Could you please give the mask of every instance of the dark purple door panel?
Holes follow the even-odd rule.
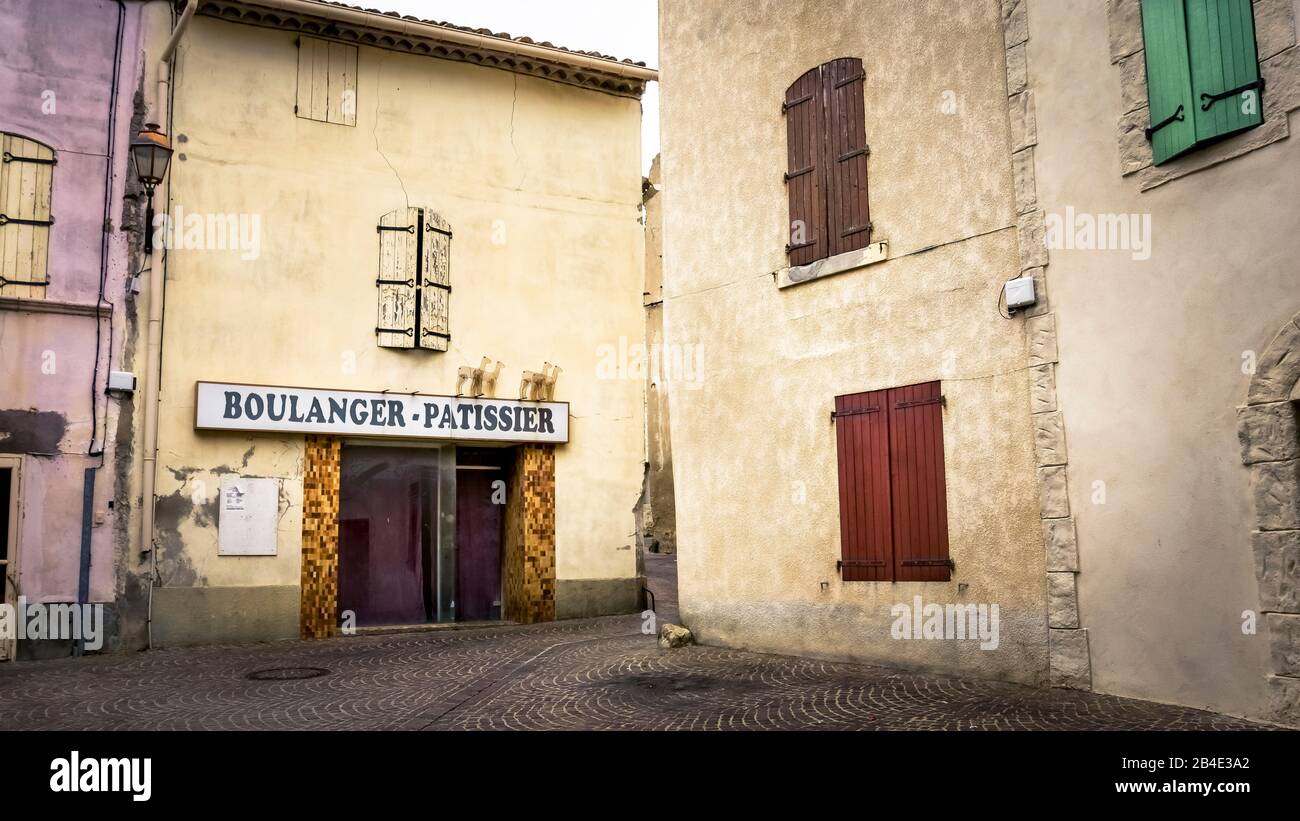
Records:
[[[500,618],[502,504],[493,503],[493,481],[504,479],[503,472],[498,470],[464,469],[457,471],[457,509],[458,583],[457,616],[462,622]]]

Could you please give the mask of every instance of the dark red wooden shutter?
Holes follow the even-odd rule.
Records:
[[[888,391],[881,390],[836,397],[835,402],[840,507],[842,579],[846,581],[889,581],[894,571],[889,458]]]
[[[862,61],[857,58],[839,58],[822,66],[824,89],[827,101],[827,127],[826,150],[824,162],[827,169],[827,222],[828,254],[833,255],[865,247],[870,243],[871,228],[868,209],[867,182],[867,147],[865,133],[864,94],[864,71]]]
[[[894,579],[900,581],[948,581],[952,572],[949,557],[940,383],[930,383],[890,389],[888,393],[890,451],[894,538]]]
[[[826,182],[825,149],[825,94],[820,66],[805,73],[788,88],[782,108],[787,121],[788,165],[785,177],[789,201],[789,217],[787,251],[792,265],[805,264],[827,256],[827,243],[825,195]]]

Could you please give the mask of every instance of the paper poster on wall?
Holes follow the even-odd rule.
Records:
[[[246,556],[259,556],[276,555],[279,488],[279,479],[251,478],[227,475],[222,477],[220,490],[219,531],[219,555]]]

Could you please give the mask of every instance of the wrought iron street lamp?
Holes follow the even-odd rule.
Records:
[[[130,149],[137,176],[147,194],[146,222],[144,250],[146,254],[152,253],[153,248],[152,241],[154,215],[153,204],[153,194],[155,189],[165,176],[173,150],[167,137],[154,124],[147,124],[132,143]]]

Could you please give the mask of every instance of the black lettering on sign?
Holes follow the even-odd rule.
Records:
[[[264,410],[264,404],[261,396],[257,394],[249,394],[245,401],[245,414],[251,420],[256,420],[260,418]]]
[[[324,423],[325,419],[322,407],[318,398],[313,398],[310,407],[307,417],[307,422],[315,422]]]
[[[298,396],[295,395],[290,397],[290,409],[289,411],[290,421],[297,423],[300,423],[304,421],[303,417],[298,411]]]
[[[267,415],[270,420],[275,421],[279,421],[283,420],[287,405],[287,397],[283,394],[279,394],[280,406],[278,412],[276,408],[277,394],[267,394],[266,402],[267,404]]]
[[[497,407],[489,405],[485,408],[483,413],[484,421],[484,430],[493,431],[497,430]]]
[[[368,413],[366,410],[366,401],[361,399],[355,399],[351,401],[350,416],[352,423],[358,425],[365,425],[368,419]]]
[[[405,427],[405,418],[403,402],[395,400],[388,400],[388,426],[393,427]]]
[[[539,408],[540,422],[540,432],[553,434],[555,432],[552,421],[552,409],[548,408]]]
[[[375,399],[370,401],[371,409],[371,424],[376,425],[384,425],[385,400]]]
[[[347,402],[343,399],[336,399],[332,397],[328,399],[329,407],[329,423],[333,424],[341,422],[346,422],[346,414]]]
[[[240,394],[235,391],[224,391],[225,405],[223,413],[223,418],[230,419],[237,419],[241,417]]]

